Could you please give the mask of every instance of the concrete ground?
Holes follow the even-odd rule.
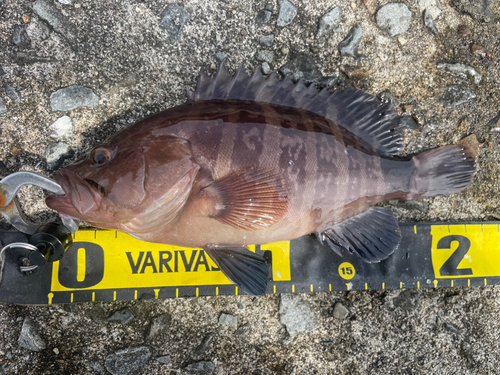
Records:
[[[288,69],[314,83],[331,87],[355,86],[377,95],[389,89],[395,108],[404,119],[406,131],[405,154],[457,142],[474,133],[480,143],[478,172],[470,188],[456,195],[425,200],[422,204],[389,204],[400,221],[476,221],[500,219],[500,154],[499,4],[493,0],[404,0],[395,7],[382,9],[388,0],[295,0],[291,1],[191,0],[171,4],[166,1],[0,0],[0,160],[4,165],[3,174],[25,169],[49,175],[120,129],[144,117],[186,102],[185,86],[194,88],[200,65],[212,73],[223,58],[232,72],[243,62],[249,72],[265,61],[264,69]],[[254,298],[245,296],[106,303],[88,303],[65,306],[0,306],[0,374],[163,374],[168,373],[271,374],[500,374],[500,288],[494,287],[406,291],[312,293]],[[19,195],[25,212],[38,223],[55,217],[43,204],[44,192],[26,187]],[[71,98],[62,98],[59,109],[51,98],[59,89],[74,85],[86,87],[86,106],[70,109]],[[117,322],[107,320],[114,312],[125,309]],[[286,319],[286,310],[301,318],[293,322]],[[350,40],[343,42],[356,23],[362,31],[355,29]],[[128,324],[119,323],[132,312],[133,318]],[[50,126],[64,115],[58,126]],[[460,63],[465,66],[440,65]]]

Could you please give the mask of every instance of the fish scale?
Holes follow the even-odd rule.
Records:
[[[266,80],[258,70],[249,77],[241,66],[233,77],[221,66],[213,79],[201,73],[195,93],[187,93],[190,100],[187,104],[161,112],[126,128],[82,159],[54,176],[61,184],[66,194],[46,198],[50,207],[68,216],[76,217],[103,228],[122,230],[144,241],[191,247],[201,247],[230,279],[249,294],[260,295],[266,291],[268,269],[265,259],[247,250],[246,245],[290,240],[314,232],[339,254],[345,251],[355,254],[366,262],[379,262],[390,256],[398,246],[401,236],[396,219],[390,209],[372,206],[378,203],[395,199],[419,199],[458,192],[467,186],[476,172],[475,150],[466,145],[453,145],[427,151],[404,160],[396,158],[402,146],[402,128],[393,109],[366,92],[350,88],[330,94],[325,88],[319,92],[313,87],[307,87],[300,81],[294,85],[289,76],[280,81],[275,75]]]

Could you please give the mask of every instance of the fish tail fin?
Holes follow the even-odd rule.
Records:
[[[449,195],[460,191],[464,189],[470,184],[472,179],[476,172],[476,160],[477,152],[473,147],[461,144],[445,146],[423,152],[413,157],[416,170],[412,177],[410,184],[411,188],[410,199],[419,199],[432,197],[440,195]]]

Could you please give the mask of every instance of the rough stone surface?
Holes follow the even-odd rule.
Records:
[[[74,85],[59,90],[51,94],[50,99],[50,103],[52,111],[68,111],[80,107],[97,107],[99,100],[99,98],[92,89],[82,86]]]
[[[18,339],[18,343],[20,347],[36,352],[44,350],[46,348],[46,344],[44,340],[40,336],[35,326],[34,322],[30,317],[26,317],[23,322],[22,329],[21,327],[21,332]]]
[[[0,114],[6,112],[7,112],[7,108],[3,100],[0,97]]]
[[[386,32],[391,36],[395,36],[406,32],[409,28],[411,24],[412,14],[405,3],[390,3],[381,7],[378,11],[376,15],[376,21],[379,28]]]
[[[388,90],[402,103],[413,103],[411,113],[422,123],[417,130],[405,131],[404,156],[455,142],[472,133],[480,140],[478,171],[471,186],[460,193],[418,201],[387,205],[401,222],[460,222],[500,220],[500,64],[500,32],[497,21],[490,23],[479,21],[453,7],[452,1],[444,1],[440,16],[434,18],[440,33],[437,38],[425,28],[418,0],[369,0],[378,8],[389,2],[404,2],[413,14],[413,22],[408,31],[393,38],[380,29],[362,1],[292,1],[299,11],[291,24],[283,28],[275,26],[279,8],[277,0],[268,22],[258,26],[254,19],[269,0],[257,2],[245,0],[76,1],[71,6],[51,0],[78,32],[77,44],[71,43],[30,9],[35,0],[4,0],[0,5],[0,64],[4,73],[0,78],[0,96],[9,109],[0,115],[0,174],[27,169],[51,176],[43,154],[52,140],[48,127],[64,114],[75,119],[73,137],[66,141],[76,153],[67,163],[73,162],[117,131],[143,118],[186,102],[185,87],[193,89],[202,64],[210,76],[216,73],[218,52],[225,52],[228,69],[233,73],[244,60],[247,74],[260,66],[254,55],[263,48],[259,43],[259,35],[276,35],[271,49],[276,54],[271,67],[282,67],[302,55],[301,74],[314,76],[313,86],[325,77],[341,77],[337,85],[361,88],[373,95]],[[186,366],[197,361],[212,361],[218,374],[322,374],[413,374],[468,375],[499,374],[500,354],[500,288],[471,278],[471,286],[449,288],[443,279],[435,290],[432,283],[421,285],[421,290],[399,290],[399,283],[376,291],[333,291],[295,287],[317,317],[317,330],[290,338],[279,318],[279,293],[256,298],[244,295],[165,299],[162,290],[156,300],[138,300],[43,306],[0,305],[0,374],[62,374],[97,375],[87,363],[90,359],[104,367],[105,357],[126,347],[147,345],[155,356],[170,355],[170,364],[163,364],[151,358],[140,371],[146,375],[187,374]],[[50,93],[73,84],[91,88],[101,97],[97,108],[81,107],[65,112],[51,112]],[[58,219],[44,206],[45,192],[27,185],[18,196],[24,212],[37,224]],[[159,28],[160,14],[169,3],[180,3],[190,14],[177,42],[167,44],[168,32]],[[360,64],[350,57],[341,57],[337,47],[355,23],[363,29],[362,52],[368,58]],[[48,349],[33,353],[16,344],[25,315],[32,318]],[[444,108],[439,102],[444,89],[450,84],[464,86],[478,97],[455,108]],[[443,62],[468,64],[484,77],[480,84],[437,70],[436,65]],[[316,39],[319,20],[335,6],[344,9],[338,30]],[[32,21],[25,26],[33,48],[23,51],[11,41],[14,28],[22,24],[21,16],[29,12]],[[167,331],[151,340],[147,336],[152,317],[168,313],[173,317]],[[362,80],[350,80],[339,68],[342,64],[363,65],[374,73]],[[109,315],[128,306],[136,316],[127,326],[106,321]],[[239,329],[219,325],[218,320],[221,312],[239,316]],[[210,331],[214,333],[212,344],[199,358],[191,355]],[[351,311],[345,320],[333,318],[333,307],[339,301]],[[20,103],[10,100],[3,92],[6,83],[23,95]],[[491,58],[471,55],[471,44],[478,44],[491,54]],[[245,323],[252,328],[244,337],[236,334]],[[315,269],[308,258],[301,270]],[[459,334],[446,328],[445,323],[456,325]],[[162,280],[175,275],[164,270]],[[459,25],[466,25],[470,32],[459,31]]]
[[[125,325],[129,323],[133,320],[134,316],[134,315],[130,309],[126,308],[121,310],[120,310],[113,313],[108,319],[108,321],[113,322],[118,322]]]
[[[359,45],[361,41],[363,34],[362,30],[360,26],[356,24],[349,32],[346,37],[339,45],[339,50],[342,56],[348,56],[352,57],[357,58],[359,57],[358,52]]]
[[[4,89],[6,94],[10,99],[18,102],[21,101],[21,97],[19,93],[17,92],[15,88],[9,85],[5,85]]]
[[[194,349],[193,354],[195,357],[199,357],[204,355],[209,350],[213,343],[213,341],[215,336],[213,332],[209,332],[209,333],[205,335],[205,336],[199,345]]]
[[[262,50],[257,53],[256,58],[259,61],[264,61],[268,63],[272,63],[274,59],[274,52],[269,50]]]
[[[163,356],[159,356],[155,358],[155,360],[163,364],[169,364],[171,361],[171,359],[169,355],[165,355]]]
[[[286,0],[279,0],[279,12],[277,22],[277,26],[282,27],[288,26],[293,20],[296,17],[297,13],[297,9],[290,1]]]
[[[285,325],[288,333],[293,336],[299,333],[306,333],[314,331],[318,325],[316,316],[308,304],[298,295],[294,295],[282,294],[281,297],[279,309],[280,318],[280,322]]]
[[[181,5],[176,3],[169,3],[166,7],[161,14],[160,18],[161,18],[159,25],[160,28],[168,32],[169,36],[167,42],[172,44],[178,40],[180,36],[182,30],[186,22],[188,17],[188,13],[186,9]]]
[[[426,9],[423,13],[423,20],[424,24],[434,35],[438,35],[439,33],[435,25],[434,20],[430,12]]]
[[[166,333],[166,331],[169,327],[171,323],[171,318],[170,314],[162,314],[151,319],[148,335],[149,338],[154,338],[162,334]]]
[[[105,367],[107,371],[113,375],[133,375],[141,373],[144,366],[151,356],[151,352],[149,348],[144,346],[137,346],[124,349],[115,352],[107,356],[105,362]]]
[[[219,323],[220,325],[224,325],[231,326],[235,328],[237,327],[237,316],[232,315],[230,314],[222,313],[219,318]]]
[[[459,85],[450,85],[445,88],[440,100],[442,105],[446,108],[453,108],[468,102],[476,97],[476,95],[463,86]]]
[[[407,129],[411,131],[414,131],[418,129],[419,127],[419,126],[415,121],[411,115],[404,115],[406,116],[402,116],[400,121],[402,125],[403,126]]]
[[[28,35],[25,27],[20,25],[21,26],[16,26],[13,33],[12,42],[20,48],[23,49],[27,49],[31,48],[31,41]]]
[[[495,0],[451,0],[450,2],[452,6],[456,8],[457,11],[464,13],[470,16],[479,21],[486,22],[492,22],[496,18],[498,18],[498,5],[497,3],[496,15],[494,11]]]
[[[257,25],[262,25],[268,23],[272,15],[272,12],[266,9],[263,9],[259,11],[256,16],[255,21]]]
[[[430,15],[433,19],[437,19],[441,13],[442,11],[443,5],[442,5],[440,0],[418,0],[418,5],[420,9],[422,12],[426,10],[430,13]]]
[[[342,7],[335,7],[327,13],[320,19],[318,27],[317,37],[319,38],[328,34],[339,27],[341,21],[342,11]]]
[[[48,0],[36,0],[32,6],[33,10],[38,16],[44,20],[57,32],[62,36],[68,39],[72,43],[77,43],[77,30],[75,26],[68,19],[63,13],[52,1]]]
[[[73,156],[73,152],[70,145],[64,142],[57,142],[53,143],[50,143],[47,147],[45,151],[45,158],[50,169],[56,169],[61,166],[65,159],[67,159]]]
[[[72,119],[68,116],[63,116],[57,120],[51,125],[49,127],[50,137],[59,140],[66,140],[70,139],[73,135],[74,127]]]
[[[459,63],[452,64],[446,63],[441,63],[437,65],[437,68],[448,73],[459,76],[466,79],[468,78],[472,80],[475,84],[479,84],[482,80],[482,76],[473,68],[467,65]]]
[[[339,302],[335,304],[333,312],[333,317],[337,319],[342,320],[344,319],[348,316],[349,312],[349,310],[341,303]]]
[[[270,34],[271,35],[263,35],[259,37],[259,43],[261,44],[269,47],[272,46],[272,45],[274,41],[274,35]]]
[[[202,361],[202,362],[193,363],[188,365],[186,368],[187,372],[196,374],[213,373],[215,370],[215,365],[211,362],[206,361]]]

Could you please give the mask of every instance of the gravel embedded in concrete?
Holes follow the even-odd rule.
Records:
[[[167,40],[168,43],[175,43],[179,39],[182,30],[188,18],[188,13],[186,9],[181,5],[177,3],[169,3],[163,11],[160,16],[160,20],[159,27],[169,33],[169,36]]]
[[[18,340],[18,345],[23,348],[33,351],[37,352],[46,349],[46,344],[44,340],[40,336],[34,322],[30,317],[26,317],[23,322],[20,334]]]
[[[294,19],[296,17],[297,13],[297,9],[295,5],[293,4],[288,0],[279,0],[279,12],[277,22],[277,26],[282,27],[288,26]]]
[[[49,127],[50,137],[59,140],[66,140],[71,139],[73,135],[74,127],[72,119],[68,116],[63,116],[58,119],[51,125]]]
[[[358,50],[363,34],[361,27],[358,24],[354,25],[345,38],[339,45],[339,51],[342,56],[348,56],[356,58],[359,58]]]
[[[475,69],[470,66],[460,63],[451,64],[449,63],[441,63],[437,65],[437,68],[450,74],[456,75],[462,78],[471,79],[476,85],[480,83],[482,79],[482,75],[478,73]]]
[[[476,95],[465,87],[461,85],[450,85],[445,88],[440,99],[442,105],[446,108],[454,108],[460,105],[468,102],[476,97]]]
[[[377,11],[376,16],[376,22],[379,28],[386,32],[391,36],[394,36],[405,33],[409,28],[411,24],[412,14],[405,3],[390,3],[383,6]]]
[[[318,31],[316,37],[319,38],[329,34],[340,26],[341,19],[342,15],[342,7],[335,7],[329,11],[329,12],[322,16],[319,22]]]
[[[83,86],[73,85],[59,90],[51,94],[50,99],[50,103],[52,111],[67,111],[81,107],[96,107],[99,102],[99,98],[92,89]]]
[[[306,333],[314,331],[318,327],[317,317],[308,304],[303,299],[301,296],[293,294],[282,294],[281,296],[279,310],[280,318],[280,322],[285,325],[288,333],[293,336],[299,333]]]
[[[149,348],[144,346],[138,346],[136,347],[131,347],[117,351],[107,356],[105,362],[105,367],[107,371],[113,375],[134,375],[142,373],[142,369],[151,356],[151,352]]]

